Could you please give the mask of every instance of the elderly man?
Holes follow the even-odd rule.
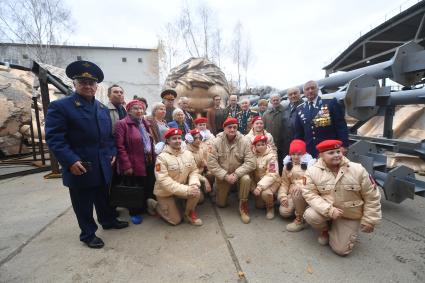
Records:
[[[124,99],[124,91],[122,87],[116,84],[114,84],[108,88],[107,93],[109,100],[108,104],[107,104],[112,123],[112,129],[114,133],[114,131],[116,122],[119,120],[123,119],[127,114],[127,113],[123,105]]]
[[[238,98],[237,95],[230,95],[228,101],[228,105],[225,109],[225,116],[224,114],[225,119],[229,117],[233,117],[236,118],[237,113],[241,111],[241,109],[237,102],[238,102]]]
[[[182,149],[182,141],[181,137],[182,133],[179,129],[171,128],[165,133],[166,145],[162,152],[157,156],[157,160],[155,166],[155,172],[156,182],[154,188],[154,193],[158,200],[148,199],[148,208],[151,214],[154,210],[167,222],[173,225],[178,225],[181,221],[181,215],[176,203],[176,199],[182,199],[186,200],[185,204],[184,219],[189,223],[196,226],[200,226],[203,224],[201,219],[198,218],[195,212],[200,196],[200,181],[198,175],[198,171],[196,163],[192,153],[186,150]]]
[[[317,157],[318,153],[315,146],[321,142],[321,141],[329,139],[337,139],[343,141],[343,148],[341,149],[345,155],[345,153],[349,145],[348,134],[348,130],[344,115],[344,111],[335,98],[329,99],[323,99],[318,96],[318,84],[314,81],[309,81],[304,84],[304,94],[307,99],[307,101],[297,107],[296,113],[294,138],[299,139],[303,139],[307,145],[307,150],[313,157]]]
[[[161,92],[161,96],[163,104],[166,106],[166,114],[165,119],[167,123],[172,121],[173,119],[172,115],[174,110],[176,109],[174,106],[174,102],[177,96],[177,94],[175,90],[171,89],[166,89]]]
[[[115,161],[116,151],[112,135],[111,121],[108,108],[95,99],[95,95],[97,88],[97,83],[102,81],[104,76],[102,70],[92,62],[84,61],[76,61],[66,67],[66,75],[74,81],[75,92],[69,96],[52,102],[49,106],[47,114],[45,127],[47,144],[61,165],[62,169],[63,184],[69,188],[71,202],[81,230],[80,241],[84,242],[89,248],[100,248],[104,247],[104,242],[95,235],[97,228],[93,215],[93,205],[96,209],[97,219],[104,229],[119,229],[127,227],[129,223],[116,220],[107,201],[108,187],[111,181],[112,171],[112,165]]]
[[[281,104],[281,99],[279,94],[272,94],[270,98],[270,103],[272,104],[272,108],[266,111],[262,118],[264,123],[264,127],[273,137],[277,150],[278,159],[279,167],[279,173],[281,175],[283,158],[287,155],[289,149],[290,137],[289,137],[283,133],[287,131],[288,125],[282,124],[285,122],[284,117],[284,108]]]
[[[289,120],[290,121],[291,129],[291,141],[293,138],[295,128],[296,110],[296,108],[304,102],[302,98],[301,97],[301,93],[299,88],[297,87],[292,87],[294,88],[289,88],[287,91],[287,95],[289,102],[287,113],[285,113],[285,118]]]
[[[216,203],[218,207],[226,207],[228,193],[231,187],[239,182],[239,210],[243,224],[249,223],[250,219],[248,209],[248,199],[251,183],[251,179],[249,175],[256,168],[256,160],[251,148],[250,143],[246,140],[242,134],[237,131],[238,125],[238,120],[232,117],[228,117],[223,124],[224,132],[217,135],[213,142],[213,147],[208,159],[208,168],[215,177],[217,190],[216,195]]]
[[[318,242],[323,245],[329,244],[332,250],[339,255],[344,256],[351,252],[356,242],[359,228],[362,232],[371,233],[381,218],[380,192],[372,178],[361,164],[351,162],[343,155],[341,150],[342,142],[338,140],[326,140],[319,143],[316,147],[320,154],[319,160],[307,169],[305,176],[305,185],[303,189],[303,196],[310,207],[304,212],[305,221],[320,232]],[[332,227],[329,228],[329,221]]]
[[[185,97],[180,97],[178,104],[179,108],[183,111],[185,117],[185,121],[188,125],[190,129],[193,129],[194,127],[193,118],[190,112],[188,111],[189,107],[189,98]]]
[[[214,135],[216,135],[221,132],[223,131],[223,129],[222,125],[225,119],[225,111],[226,110],[221,107],[221,96],[216,94],[213,98],[214,104],[214,106],[207,111],[208,127]]]
[[[241,134],[246,135],[251,129],[252,123],[252,119],[257,116],[259,116],[258,112],[255,111],[250,109],[250,103],[249,99],[243,98],[245,99],[241,99],[240,103],[241,111],[237,113],[236,117],[238,120],[238,129]]]

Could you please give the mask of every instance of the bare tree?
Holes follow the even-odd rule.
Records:
[[[177,28],[177,24],[168,23],[164,26],[161,37],[159,35],[158,51],[160,74],[161,80],[166,78],[164,76],[168,73],[171,68],[176,64],[175,60],[179,53],[179,49],[180,37],[179,31]]]
[[[63,34],[71,31],[71,22],[72,22],[70,10],[65,5],[63,0],[0,0],[0,28],[5,38],[10,41],[34,46],[34,53],[30,55],[35,59],[47,63],[54,63],[55,59],[50,49],[51,45],[60,43]]]
[[[240,71],[242,60],[242,39],[243,41],[242,35],[243,29],[242,22],[238,21],[235,26],[233,32],[233,37],[231,50],[232,54],[233,63],[236,64],[237,70],[237,79],[238,77],[237,84],[240,91],[241,85],[241,76]]]
[[[196,31],[194,30],[195,26],[194,26],[192,18],[192,14],[189,7],[186,2],[186,4],[182,8],[179,20],[179,26],[181,31],[182,37],[185,43],[188,52],[189,52],[190,56],[195,57],[193,56],[199,57],[200,55],[197,41],[195,37],[195,35]]]
[[[211,56],[212,60],[216,62],[219,67],[221,66],[221,57],[223,45],[222,42],[221,32],[220,28],[216,28],[216,29],[212,37],[212,54]]]
[[[248,90],[248,69],[251,64],[253,59],[252,48],[251,40],[249,35],[247,34],[245,34],[245,38],[243,46],[241,64],[244,70],[245,74],[245,89]]]
[[[211,34],[210,31],[210,16],[212,12],[210,8],[204,3],[199,6],[199,14],[202,26],[202,32],[203,46],[204,52],[203,57],[209,59],[213,56],[210,56],[210,49],[209,47]]]

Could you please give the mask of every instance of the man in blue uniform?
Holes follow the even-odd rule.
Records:
[[[115,219],[107,202],[108,186],[111,182],[112,170],[111,164],[115,161],[116,150],[113,139],[111,121],[107,107],[95,99],[95,95],[97,88],[97,83],[102,81],[104,76],[100,68],[93,63],[86,61],[76,61],[67,66],[66,71],[67,76],[74,80],[75,92],[71,95],[53,102],[49,106],[46,118],[45,130],[47,144],[61,165],[62,171],[63,184],[69,188],[72,205],[81,231],[79,239],[91,248],[101,248],[105,245],[102,240],[95,235],[97,228],[93,215],[93,206],[95,207],[98,221],[104,229],[119,229],[127,227],[128,223]]]
[[[335,98],[331,99],[323,99],[318,96],[318,84],[314,81],[308,81],[303,88],[306,101],[298,106],[296,111],[295,126],[295,130],[294,139],[303,139],[307,145],[307,150],[313,157],[317,157],[318,153],[316,149],[316,145],[325,140],[336,139],[343,142],[343,152],[345,153],[349,145],[348,136],[348,130],[344,115],[344,111]]]

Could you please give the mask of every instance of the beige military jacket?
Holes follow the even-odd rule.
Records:
[[[361,220],[361,224],[377,225],[381,218],[380,191],[372,181],[366,169],[360,164],[351,162],[344,156],[337,177],[328,169],[322,159],[319,159],[314,165],[309,167],[305,175],[306,181],[303,191],[303,195],[307,203],[315,210],[326,217],[330,217],[335,207],[343,210],[343,217],[348,219]]]
[[[227,174],[235,173],[240,178],[256,169],[256,158],[251,149],[251,145],[246,140],[242,134],[238,132],[234,140],[230,145],[224,132],[217,134],[217,136],[213,141],[213,147],[208,159],[208,168],[211,173],[219,179],[223,180]]]
[[[188,197],[188,190],[189,186],[195,184],[200,186],[197,166],[194,158],[191,152],[187,150],[181,150],[177,151],[166,145],[164,149],[157,157],[155,168],[155,174],[156,180],[154,188],[154,195],[161,197],[168,197],[174,195],[182,197]]]
[[[297,186],[301,188],[304,186],[304,182],[306,170],[301,169],[301,164],[293,164],[293,165],[292,169],[288,171],[284,166],[283,171],[282,169],[281,184],[278,192],[278,196],[277,198],[280,202],[288,197],[288,195],[292,193],[292,189]]]
[[[201,182],[203,182],[205,177],[202,174],[204,173],[205,167],[207,160],[207,154],[206,149],[202,147],[202,143],[199,148],[197,148],[188,143],[187,146],[187,150],[191,152],[194,158],[195,162],[197,166],[199,176],[198,176]]]
[[[274,151],[269,147],[268,147],[264,153],[260,154],[256,153],[256,168],[251,174],[253,182],[251,182],[251,190],[253,190],[258,186],[261,190],[270,189],[275,193],[279,187],[280,183],[278,163],[276,155]]]
[[[267,143],[275,153],[275,154],[277,153],[277,149],[274,143],[273,137],[270,133],[265,130],[264,131],[263,136],[264,134],[267,138]],[[255,137],[253,129],[252,129],[244,136],[251,145]]]

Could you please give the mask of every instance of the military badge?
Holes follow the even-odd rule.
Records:
[[[158,162],[158,164],[156,164],[155,168],[156,172],[162,171],[161,170],[161,166]]]
[[[81,102],[79,100],[75,100],[75,102],[74,102],[76,107],[80,107],[81,106]]]

